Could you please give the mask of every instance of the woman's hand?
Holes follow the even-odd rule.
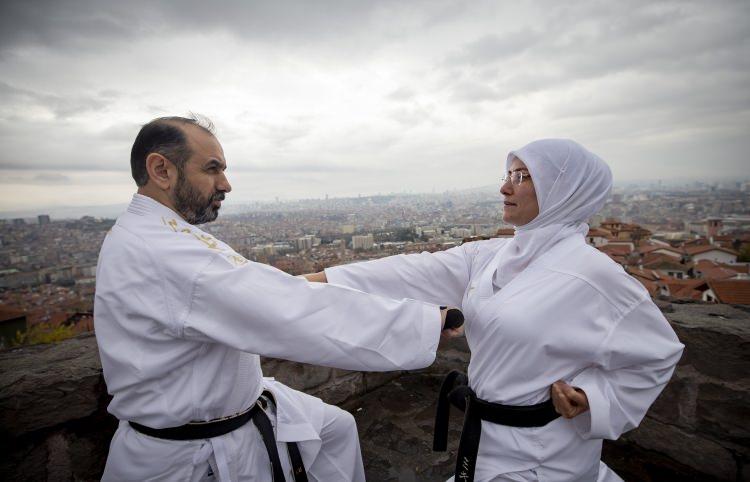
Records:
[[[551,398],[556,411],[565,418],[570,419],[575,417],[589,410],[589,406],[587,397],[585,393],[582,389],[573,387],[563,381],[557,381],[552,385],[550,390],[551,394]]]
[[[315,273],[304,274],[300,276],[304,277],[307,281],[314,282],[327,283],[327,278],[324,270],[319,272]]]
[[[464,329],[463,325],[464,321],[463,314],[460,309],[455,307],[442,306],[440,307],[441,317],[441,338],[454,338],[463,335]]]

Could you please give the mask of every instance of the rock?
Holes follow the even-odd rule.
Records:
[[[675,304],[666,315],[687,349],[672,379],[640,425],[617,441],[604,443],[604,460],[626,480],[649,482],[676,480],[688,482],[750,479],[750,411],[750,311],[725,305]],[[99,480],[112,436],[118,421],[105,412],[108,401],[94,336],[84,335],[58,344],[28,347],[0,352],[0,472],[5,480]],[[369,481],[444,480],[452,473],[462,416],[456,411],[451,416],[448,453],[432,453],[431,444],[435,400],[443,375],[453,369],[465,371],[471,357],[464,337],[442,341],[438,358],[432,366],[416,372],[368,373],[339,370],[279,360],[263,359],[264,372],[293,387],[317,395],[330,403],[341,403],[356,416]]]
[[[273,377],[277,380],[297,390],[304,391],[328,382],[332,376],[333,369],[325,367],[293,362],[285,360],[262,358],[262,368],[264,376]]]
[[[352,372],[350,373],[342,373],[331,381],[317,388],[310,391],[309,393],[320,398],[325,402],[331,404],[339,404],[356,396],[363,394],[365,390],[364,375],[360,372]]]
[[[651,418],[646,418],[637,430],[624,435],[621,440],[632,444],[648,452],[659,454],[678,462],[696,472],[721,480],[734,480],[737,469],[736,464],[731,451],[712,439],[659,422]]]
[[[679,365],[692,365],[699,372],[711,377],[732,382],[742,379],[747,379],[750,374],[748,370],[750,363],[750,313],[725,305],[717,304],[707,305],[690,304],[692,305],[674,305],[675,312],[666,314],[680,340],[687,346]]]
[[[73,420],[84,418],[91,415],[97,411],[106,393],[95,339],[93,335],[83,335],[62,343],[32,346],[0,352],[0,425],[5,436],[15,437],[33,431],[51,427]]]

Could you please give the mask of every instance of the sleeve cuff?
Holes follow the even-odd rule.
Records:
[[[347,286],[347,277],[344,273],[346,272],[344,266],[336,266],[334,267],[325,268],[324,272],[326,276],[326,279],[329,284],[334,284],[343,286]]]
[[[426,367],[430,365],[435,361],[438,345],[440,340],[441,326],[441,314],[438,306],[425,303],[423,305],[422,330],[422,353],[424,353],[424,358],[420,361],[421,367]]]
[[[605,383],[598,375],[598,368],[592,367],[586,369],[578,375],[571,381],[570,385],[576,388],[583,390],[588,400],[589,410],[572,419],[573,424],[577,431],[584,439],[601,438],[608,438],[609,414],[609,403],[604,393],[604,387],[600,383]]]

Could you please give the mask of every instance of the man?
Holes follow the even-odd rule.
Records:
[[[210,124],[194,119],[171,117],[152,120],[141,129],[131,151],[131,168],[138,190],[126,212],[118,220],[103,243],[98,266],[95,305],[95,327],[106,382],[113,399],[107,409],[121,421],[112,440],[104,480],[281,480],[362,481],[364,476],[356,428],[351,414],[261,376],[259,355],[355,370],[392,370],[420,368],[432,364],[446,312],[435,305],[409,300],[392,300],[341,287],[313,283],[286,274],[270,266],[249,262],[221,241],[195,226],[215,219],[230,185],[225,175],[226,160]]]

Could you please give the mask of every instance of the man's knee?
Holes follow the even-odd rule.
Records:
[[[355,419],[349,412],[334,406],[329,406],[327,413],[327,419],[324,425],[323,431],[330,434],[332,436],[342,436],[351,434],[356,437],[357,435],[357,429]]]

